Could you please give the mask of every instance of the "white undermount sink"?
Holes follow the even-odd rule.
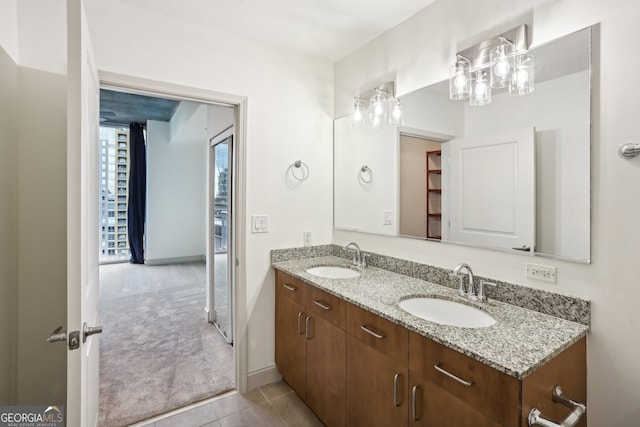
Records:
[[[468,305],[440,298],[419,297],[402,300],[399,304],[400,308],[413,315],[429,321],[445,325],[469,328],[478,328],[487,327],[496,323],[495,319],[484,311]]]
[[[360,272],[356,270],[347,267],[333,266],[320,266],[307,269],[308,273],[313,275],[325,278],[336,279],[343,279],[354,278],[360,276]]]

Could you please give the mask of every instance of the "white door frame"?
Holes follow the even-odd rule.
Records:
[[[236,182],[237,196],[233,221],[236,225],[233,242],[236,257],[235,288],[233,323],[235,375],[236,389],[242,393],[247,391],[247,342],[246,277],[246,249],[245,244],[246,222],[246,135],[247,101],[246,97],[219,92],[129,76],[110,72],[99,71],[101,87],[124,91],[135,94],[155,96],[164,98],[235,107],[236,111],[234,147],[236,151]]]

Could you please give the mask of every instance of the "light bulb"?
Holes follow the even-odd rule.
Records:
[[[362,114],[362,110],[355,110],[353,113],[353,119],[354,123],[358,123],[362,121],[363,116]]]
[[[380,101],[378,101],[374,104],[373,113],[376,117],[379,117],[383,115],[384,113],[384,106],[382,102]]]
[[[454,86],[457,91],[460,92],[466,89],[467,83],[467,78],[463,75],[465,74],[458,74],[454,79]]]
[[[494,69],[494,73],[499,76],[502,77],[506,77],[509,73],[511,68],[508,61],[503,56],[500,61],[495,64]]]
[[[524,87],[527,82],[529,79],[529,75],[527,71],[525,70],[518,70],[516,73],[516,78],[517,84],[520,88]]]
[[[482,81],[480,81],[476,84],[474,92],[477,98],[478,97],[484,97],[487,93],[487,86],[486,82]]]

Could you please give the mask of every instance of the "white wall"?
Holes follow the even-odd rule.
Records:
[[[18,63],[18,25],[17,0],[5,0],[2,5],[2,12],[0,15],[0,45],[4,50],[12,59],[14,63]]]
[[[18,229],[18,159],[17,96],[18,66],[4,48],[5,44],[4,37],[0,41],[0,130],[0,197],[0,243],[0,313],[0,372],[0,405],[14,404],[16,396],[17,332],[18,272],[17,263]]]
[[[364,249],[450,268],[461,260],[470,263],[476,273],[551,291],[580,296],[592,300],[592,323],[588,341],[588,410],[590,426],[626,427],[636,425],[640,415],[637,399],[640,380],[637,357],[640,352],[640,344],[635,335],[640,316],[635,298],[637,279],[634,267],[640,257],[640,248],[637,243],[640,235],[640,201],[637,184],[640,180],[640,159],[623,160],[615,153],[619,145],[628,141],[640,142],[640,131],[637,126],[637,100],[640,95],[640,81],[634,76],[640,60],[625,53],[627,41],[635,34],[640,16],[640,3],[617,0],[602,3],[596,0],[563,0],[554,2],[494,0],[489,3],[466,0],[440,0],[400,26],[337,63],[335,69],[336,92],[335,101],[336,117],[345,114],[350,106],[350,99],[362,83],[379,75],[396,74],[400,94],[445,79],[458,43],[474,44],[477,35],[521,16],[532,18],[534,43],[541,43],[601,21],[601,53],[595,67],[600,67],[600,80],[595,82],[594,94],[592,156],[592,265],[586,265],[550,260],[538,261],[558,267],[558,283],[554,285],[529,280],[524,277],[525,256],[426,242],[338,231],[334,232],[334,242],[338,244],[351,240],[357,240]]]
[[[193,143],[173,143],[171,139],[170,122],[147,121],[147,190],[146,253],[145,258],[147,263],[171,262],[184,258],[204,257],[205,253],[206,230],[205,226],[206,212],[206,173],[207,145],[206,138],[202,138],[199,144]]]
[[[270,266],[270,249],[303,245],[303,231],[311,230],[313,244],[330,243],[332,235],[332,168],[333,70],[330,63],[314,60],[264,44],[251,42],[196,24],[177,22],[173,17],[139,8],[133,4],[119,0],[107,2],[90,0],[86,6],[98,67],[102,70],[244,96],[248,98],[246,181],[247,217],[241,226],[247,228],[251,214],[269,214],[269,232],[265,234],[246,234],[247,257],[244,261],[247,273],[246,281],[248,324],[248,369],[250,373],[274,366],[274,274]],[[287,167],[299,158],[310,167],[310,178],[300,185],[293,187],[287,185],[286,174]]]
[[[208,106],[204,104],[186,101],[184,101],[179,104],[170,121],[171,144],[182,144],[189,143],[202,144],[204,140],[208,142],[207,133]]]

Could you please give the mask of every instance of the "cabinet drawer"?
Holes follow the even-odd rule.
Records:
[[[347,303],[344,300],[319,289],[313,286],[308,286],[306,291],[307,297],[307,311],[310,315],[314,315],[324,319],[345,330],[346,318],[346,307]]]
[[[307,287],[306,283],[294,277],[280,271],[276,269],[276,292],[277,294],[291,299],[303,306],[305,305],[305,296]]]
[[[376,315],[360,308],[352,304],[348,304],[347,309],[347,332],[351,335],[365,344],[381,352],[388,357],[400,362],[406,363],[408,355],[408,330]]]
[[[458,352],[412,332],[409,332],[409,368],[411,372],[438,386],[488,417],[503,425],[518,425],[519,409],[520,383],[516,378],[509,376]]]

